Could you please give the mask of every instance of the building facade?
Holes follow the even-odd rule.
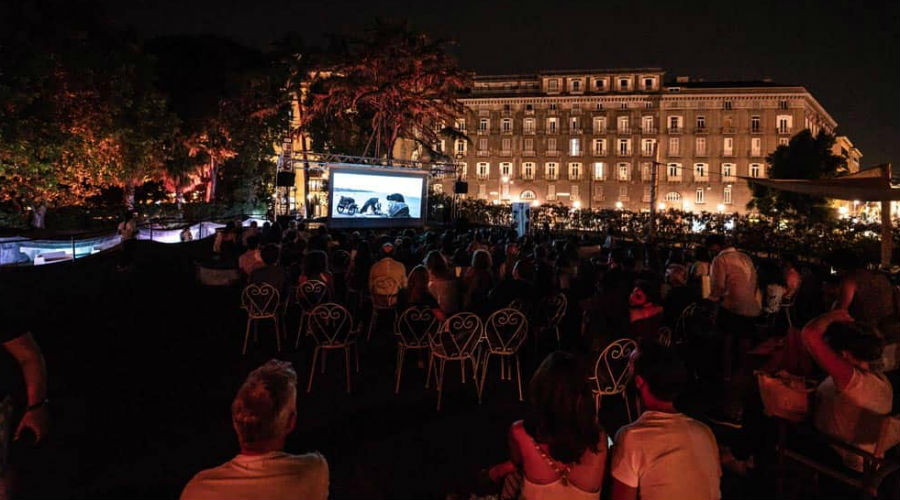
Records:
[[[751,193],[747,182],[740,177],[766,177],[766,156],[801,130],[833,132],[837,123],[805,88],[767,82],[702,82],[680,77],[666,84],[664,72],[659,67],[623,70],[549,71],[533,75],[477,76],[471,93],[460,99],[467,111],[453,125],[470,138],[437,145],[459,163],[459,179],[469,183],[465,197],[497,202],[529,201],[535,204],[560,203],[577,208],[618,208],[635,211],[650,209],[652,172],[657,169],[657,207],[698,211],[745,212]],[[452,193],[456,179],[448,176],[434,180],[433,191]],[[408,150],[408,159],[418,159],[418,151]]]

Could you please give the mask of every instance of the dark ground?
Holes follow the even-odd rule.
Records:
[[[442,411],[435,412],[436,391],[423,389],[424,371],[416,367],[414,355],[408,355],[400,396],[393,395],[394,341],[385,328],[361,349],[362,371],[354,377],[353,394],[345,393],[343,355],[331,355],[326,376],[317,375],[312,394],[304,393],[311,350],[305,345],[294,351],[295,321],[289,329],[290,348],[276,355],[270,331],[260,329],[260,343],[250,348],[246,357],[239,355],[245,324],[237,289],[209,288],[196,284],[191,261],[208,253],[209,241],[174,246],[139,241],[137,268],[129,274],[115,271],[115,256],[95,256],[72,263],[0,271],[4,307],[27,317],[47,359],[50,381],[52,428],[48,441],[36,447],[16,445],[14,458],[22,467],[22,498],[175,498],[195,472],[225,462],[239,451],[230,424],[229,404],[237,388],[249,371],[273,355],[293,362],[300,378],[299,421],[287,447],[289,452],[321,451],[330,462],[332,498],[444,498],[449,493],[475,491],[478,471],[506,458],[506,431],[511,422],[523,416],[524,405],[517,401],[513,382],[500,382],[492,372],[485,387],[485,404],[477,405],[473,384],[461,385],[456,364],[449,370]],[[771,496],[772,477],[738,480],[726,475],[722,487],[726,498]],[[603,401],[608,432],[616,430],[618,397]],[[523,378],[526,384],[536,362],[529,340],[523,347],[525,354]],[[563,335],[576,333],[574,320]]]

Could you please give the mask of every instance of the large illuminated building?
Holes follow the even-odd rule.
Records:
[[[803,129],[833,133],[837,123],[805,87],[780,85],[770,82],[708,82],[679,77],[667,82],[661,68],[616,70],[547,71],[536,74],[475,77],[473,91],[461,99],[467,111],[454,125],[471,139],[437,145],[459,163],[459,177],[468,183],[464,196],[498,202],[525,201],[562,204],[586,208],[620,208],[636,211],[649,209],[651,169],[658,168],[658,207],[703,211],[744,212],[752,194],[747,183],[738,177],[766,177],[767,171],[765,156]],[[845,139],[838,146],[858,168],[860,153]],[[447,177],[434,182],[433,191],[453,193],[455,179]],[[405,153],[413,160],[425,153],[411,149]]]

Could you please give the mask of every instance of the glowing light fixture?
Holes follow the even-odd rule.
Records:
[[[717,209],[719,213],[724,212],[725,208],[725,205],[720,203],[720,204],[717,205]]]
[[[577,201],[573,202],[573,207],[576,211],[577,210],[581,208],[581,203],[580,201]]]
[[[620,211],[623,207],[623,203],[621,201],[617,201],[615,204],[616,209],[620,209]]]
[[[657,204],[657,209],[660,210],[665,210],[666,208],[666,204],[662,202],[661,202]]]

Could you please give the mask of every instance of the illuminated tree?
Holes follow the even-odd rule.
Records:
[[[392,158],[395,144],[400,138],[412,140],[433,154],[437,154],[434,147],[442,138],[462,136],[452,128],[455,118],[462,114],[463,107],[455,98],[470,86],[470,75],[460,70],[446,50],[446,42],[432,39],[426,35],[412,31],[404,24],[377,23],[364,40],[349,40],[347,53],[312,85],[309,124],[318,119],[328,123],[346,123],[366,131],[368,136],[364,150],[365,155],[374,150],[375,157]]]

